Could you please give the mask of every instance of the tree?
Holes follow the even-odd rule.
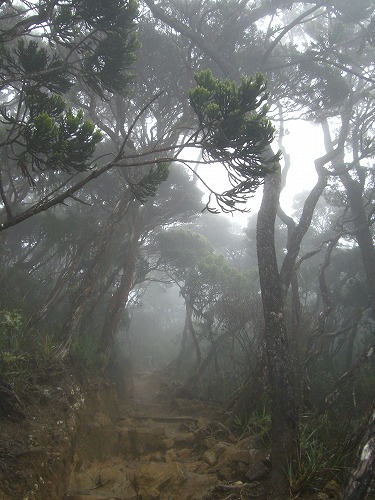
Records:
[[[274,138],[274,129],[271,123],[266,117],[268,108],[263,104],[268,97],[264,76],[258,73],[256,77],[242,78],[241,83],[238,87],[234,81],[227,80],[223,82],[214,78],[210,69],[196,74],[197,87],[190,91],[190,102],[199,119],[203,158],[210,162],[219,162],[225,166],[232,188],[221,194],[216,194],[215,198],[221,210],[225,212],[231,211],[240,203],[244,203],[256,190],[262,182],[265,176],[272,170],[273,163],[277,158],[276,154],[266,160],[264,153]]]
[[[288,221],[289,236],[287,252],[279,273],[276,260],[273,232],[280,190],[280,174],[276,165],[274,174],[267,176],[265,182],[265,197],[259,217],[258,232],[258,250],[263,299],[266,323],[269,327],[269,341],[275,343],[270,350],[275,354],[277,347],[277,336],[272,337],[272,331],[282,333],[281,343],[286,357],[281,354],[281,364],[288,365],[289,350],[285,326],[284,310],[290,285],[294,279],[296,265],[302,242],[312,220],[314,209],[328,182],[328,167],[332,161],[339,162],[349,130],[350,111],[345,101],[350,92],[351,82],[344,79],[353,77],[372,85],[373,81],[364,64],[360,69],[355,58],[365,53],[366,41],[372,32],[370,18],[371,2],[363,2],[355,13],[349,2],[334,2],[328,6],[319,2],[313,3],[289,1],[281,6],[279,2],[268,2],[258,7],[250,6],[243,2],[204,2],[190,6],[178,1],[158,3],[145,1],[155,18],[159,20],[158,29],[168,26],[180,36],[181,46],[185,48],[186,60],[194,67],[210,67],[214,73],[240,81],[241,74],[256,70],[262,71],[268,78],[273,103],[287,110],[289,119],[303,115],[312,120],[322,111],[328,116],[334,116],[338,106],[342,112],[343,126],[327,153],[315,161],[318,177],[316,185],[307,198],[299,222],[283,217],[284,222]],[[283,419],[286,430],[297,425],[283,410],[278,418]],[[273,463],[274,469],[280,473],[283,467],[280,455]],[[293,431],[287,438],[289,451],[293,448]],[[293,404],[294,395],[289,398],[285,384],[280,389]],[[269,16],[264,30],[258,21]],[[278,323],[273,315],[275,307],[277,311]],[[296,410],[290,407],[291,415],[296,416]],[[344,24],[351,27],[346,31],[342,30]],[[274,438],[282,440],[276,431]]]
[[[6,76],[3,88],[8,98],[3,113],[5,138],[2,150],[5,156],[0,193],[3,203],[3,220],[0,229],[5,229],[72,198],[80,190],[83,204],[86,195],[82,187],[115,167],[126,168],[122,175],[123,194],[113,207],[113,212],[89,243],[95,257],[89,262],[73,301],[71,314],[64,324],[66,338],[62,352],[66,352],[82,325],[86,308],[95,295],[96,283],[101,283],[101,274],[110,240],[124,218],[128,218],[130,244],[126,252],[120,285],[112,296],[103,335],[103,343],[110,347],[131,287],[140,232],[134,231],[148,196],[155,195],[156,189],[168,174],[167,163],[176,158],[186,146],[197,147],[204,143],[208,161],[215,162],[220,155],[229,168],[233,189],[223,194],[211,193],[218,199],[224,200],[228,210],[232,210],[236,202],[253,191],[247,184],[249,172],[241,172],[240,157],[246,154],[254,175],[261,165],[257,159],[265,144],[272,139],[273,129],[265,117],[266,109],[258,109],[266,98],[265,84],[260,75],[254,80],[244,78],[239,89],[229,81],[222,84],[208,73],[197,76],[201,85],[191,93],[191,104],[199,115],[200,128],[191,134],[172,134],[165,140],[165,130],[161,130],[164,142],[153,144],[137,140],[138,127],[143,127],[156,108],[151,108],[155,95],[134,114],[127,126],[121,113],[124,104],[120,97],[127,89],[129,77],[126,71],[134,60],[134,52],[137,46],[134,21],[137,11],[133,1],[108,5],[98,1],[89,15],[87,3],[73,4],[70,12],[67,4],[46,4],[42,6],[11,7],[8,15],[13,24],[3,31],[3,64]],[[63,278],[34,319],[45,317],[47,309],[52,307],[66,284],[68,274]],[[102,134],[87,120],[79,107],[87,111],[102,130]],[[228,150],[236,135],[239,149],[234,155]],[[82,254],[74,263],[75,273],[81,272]],[[69,100],[74,90],[78,98],[71,98],[75,105],[70,108],[62,96]],[[115,113],[108,113],[115,101],[120,107]],[[103,161],[109,153],[115,158],[109,162]],[[91,161],[94,153],[102,155],[95,160]],[[12,89],[20,91],[13,99]],[[105,279],[105,286],[110,289],[111,283]],[[44,45],[43,37],[48,40],[50,46]],[[251,140],[247,139],[250,129],[253,135]],[[28,40],[31,32],[36,40]],[[95,106],[100,98],[104,104]],[[103,144],[96,148],[103,136]],[[19,165],[20,175],[14,168]]]
[[[180,294],[184,300],[186,313],[180,352],[175,362],[177,376],[181,377],[188,374],[183,387],[192,394],[202,393],[202,377],[211,365],[215,367],[216,376],[221,378],[221,399],[224,395],[223,389],[230,386],[234,378],[243,376],[235,362],[231,363],[235,356],[235,351],[239,344],[238,336],[247,330],[254,319],[254,273],[240,273],[230,266],[223,255],[215,253],[213,248],[206,239],[196,233],[182,229],[169,229],[159,235],[159,250],[161,256],[159,270],[164,272],[180,287]],[[195,355],[193,364],[191,361],[190,346],[194,349]],[[227,367],[232,377],[222,375]],[[250,359],[237,359],[239,365],[243,361],[248,364]],[[212,392],[214,384],[211,377],[209,384]]]
[[[1,172],[0,193],[3,206],[3,220],[0,225],[2,230],[70,198],[85,184],[113,166],[112,161],[90,172],[87,176],[77,180],[76,174],[91,170],[93,166],[92,160],[96,147],[102,136],[92,123],[85,119],[82,111],[70,107],[63,96],[74,87],[84,86],[104,99],[113,92],[126,92],[129,81],[129,69],[134,61],[137,40],[135,31],[136,5],[134,1],[110,2],[99,0],[88,6],[88,2],[43,2],[37,5],[25,1],[15,5],[2,5],[2,20],[7,23],[0,33],[2,77],[1,89],[5,97],[2,104],[2,136],[1,149],[3,156]]]

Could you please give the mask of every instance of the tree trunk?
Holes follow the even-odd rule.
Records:
[[[373,318],[375,321],[375,251],[370,226],[367,217],[363,202],[362,193],[362,188],[359,182],[352,179],[348,173],[339,176],[345,188],[354,220],[355,231],[356,230],[355,236],[360,250],[367,283],[368,289],[369,300]]]
[[[360,447],[359,454],[357,461],[352,471],[347,485],[341,497],[341,500],[360,500],[365,499],[368,492],[374,479],[375,467],[375,401],[374,399],[369,416],[367,427],[362,446]]]
[[[196,368],[197,370],[200,365],[202,356],[198,338],[197,337],[194,327],[192,319],[193,313],[193,308],[188,302],[187,309],[188,313],[187,315],[189,330],[192,338],[196,353]]]
[[[131,233],[127,248],[123,265],[123,271],[120,283],[117,289],[112,295],[107,308],[104,324],[102,331],[100,343],[106,355],[109,357],[116,336],[123,312],[127,303],[129,295],[133,285],[133,281],[140,230],[140,220],[141,216],[139,202],[134,202],[132,216],[129,221],[131,225]]]
[[[298,438],[298,413],[295,382],[292,368],[293,364],[288,343],[287,332],[284,310],[284,300],[285,294],[281,282],[277,264],[274,237],[275,220],[279,202],[280,184],[280,169],[276,172],[267,176],[265,180],[262,203],[258,214],[257,229],[257,244],[258,262],[265,328],[265,342],[267,354],[268,375],[271,390],[272,404],[272,467],[274,478],[278,480],[284,478],[287,462],[295,455]]]
[[[90,267],[87,271],[85,276],[82,281],[76,294],[71,315],[64,327],[66,333],[65,340],[60,349],[60,355],[63,357],[68,353],[74,337],[80,330],[86,304],[88,300],[92,297],[95,286],[98,281],[109,242],[113,233],[129,206],[130,201],[125,192],[123,196],[116,205],[114,210],[101,231],[98,236],[96,251]]]
[[[69,282],[76,273],[81,265],[88,245],[86,243],[80,247],[65,270],[59,276],[53,288],[43,306],[30,317],[28,321],[28,327],[30,328],[39,322],[45,319],[48,314],[52,311],[58,300],[61,300],[61,294],[68,284]]]
[[[175,373],[176,377],[180,377],[182,375],[183,361],[185,358],[187,350],[188,338],[189,329],[188,310],[187,304],[185,302],[185,320],[184,325],[180,350],[175,362]]]
[[[227,333],[224,332],[212,342],[209,350],[205,358],[201,360],[200,364],[197,368],[187,380],[185,383],[185,388],[191,392],[195,391],[200,378],[204,372],[208,367],[212,361],[217,362],[216,356],[218,347],[227,337]]]

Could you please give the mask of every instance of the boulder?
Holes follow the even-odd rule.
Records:
[[[185,460],[189,459],[192,454],[193,450],[192,450],[188,448],[186,448],[179,450],[177,453],[180,458],[184,460]]]
[[[247,479],[251,482],[254,481],[258,481],[266,478],[270,473],[270,469],[261,461],[256,461],[252,464],[251,464],[247,471],[245,475]]]
[[[187,474],[180,465],[174,462],[168,463],[149,463],[138,468],[134,473],[134,479],[139,494],[142,499],[145,499],[148,492],[153,491],[156,495],[156,490],[160,493],[164,488],[168,488],[168,493],[174,490],[178,491],[183,483],[187,480]],[[159,498],[155,496],[151,498]]]
[[[165,439],[164,438],[163,443],[166,450],[173,448],[175,444],[175,441],[173,439],[169,438]]]
[[[227,464],[227,465],[232,464],[239,462],[246,464],[251,464],[257,461],[264,461],[267,459],[267,455],[263,452],[259,450],[250,450],[233,447],[225,451],[221,456],[219,462],[220,466]]]
[[[324,486],[323,491],[323,492],[327,494],[329,498],[339,498],[341,490],[340,487],[335,480],[331,480]]]
[[[208,452],[217,454],[217,462],[209,468],[209,472],[217,472],[220,477],[228,481],[237,480],[241,480],[248,481],[248,474],[256,480],[259,474],[263,477],[267,477],[269,470],[265,464],[268,460],[268,456],[266,452],[258,448],[251,448],[255,445],[259,446],[259,442],[256,442],[253,437],[248,437],[233,445],[221,442],[218,443]],[[207,452],[203,455],[207,457]],[[250,467],[254,464],[254,468]]]
[[[130,453],[136,456],[142,455],[149,452],[157,451],[161,449],[165,449],[164,442],[166,438],[165,434],[164,429],[160,428],[150,427],[139,427],[131,429],[128,429],[128,434],[127,438],[130,448]]]
[[[194,433],[192,432],[188,432],[184,433],[180,433],[173,436],[173,440],[174,440],[176,446],[188,446],[194,444],[196,441],[196,437]]]
[[[218,458],[216,454],[213,450],[209,450],[205,452],[202,457],[207,464],[211,466],[215,465],[217,462]]]
[[[178,460],[178,456],[175,450],[173,449],[171,449],[167,451],[165,455],[165,462],[168,463],[174,462]]]

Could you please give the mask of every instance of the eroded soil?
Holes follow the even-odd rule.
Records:
[[[259,438],[249,436],[239,441],[221,421],[219,407],[196,401],[174,397],[174,390],[159,374],[149,373],[136,377],[133,403],[125,407],[114,424],[114,430],[118,437],[117,455],[104,461],[77,463],[67,493],[68,499],[140,499],[144,500],[157,499],[172,500],[176,499],[255,498],[271,498],[269,489],[261,483],[269,474],[267,451]]]
[[[120,408],[116,403],[113,385],[101,380],[93,381],[68,372],[35,385],[25,403],[25,418],[18,421],[0,420],[0,500],[97,500],[158,499],[162,500],[245,499],[253,498],[281,500],[290,498],[288,491],[283,491],[271,482],[268,451],[258,436],[235,436],[225,424],[226,419],[221,407],[199,401],[180,397],[173,384],[158,372],[139,374],[134,380],[134,398]],[[338,498],[337,491],[329,491],[308,497],[315,500]]]

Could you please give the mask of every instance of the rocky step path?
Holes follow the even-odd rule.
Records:
[[[113,440],[113,456],[102,461],[95,460],[84,463],[77,463],[66,497],[71,500],[123,499],[198,500],[202,499],[269,498],[262,482],[269,474],[268,456],[261,440],[254,435],[237,440],[226,426],[216,418],[217,408],[201,402],[170,397],[167,391],[160,391],[160,383],[151,375],[145,375],[136,381],[134,401],[115,422],[103,421],[104,416],[96,418],[103,427],[103,433]],[[112,425],[114,429],[109,433],[104,428]]]

